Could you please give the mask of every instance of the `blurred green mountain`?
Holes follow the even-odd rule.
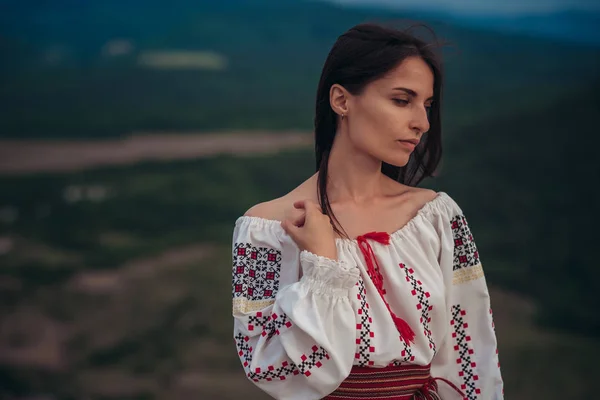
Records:
[[[168,3],[140,0],[79,2],[55,1],[0,2],[0,127],[0,137],[93,137],[116,136],[142,130],[190,130],[311,128],[314,98],[320,70],[331,45],[342,32],[358,22],[406,19],[410,21],[421,20],[418,13],[349,9],[322,2],[295,0],[280,1],[266,0],[248,2],[229,0],[219,2],[176,0]],[[505,116],[517,111],[542,109],[567,91],[584,86],[596,75],[600,64],[599,49],[562,44],[553,41],[467,28],[442,20],[422,19],[433,28],[439,38],[453,44],[444,50],[448,83],[444,113],[448,128],[455,129],[495,116]],[[431,38],[426,30],[415,30],[426,39]]]

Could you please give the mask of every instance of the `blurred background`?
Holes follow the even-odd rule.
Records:
[[[395,20],[424,22],[434,29],[438,39],[452,43],[443,50],[448,81],[443,106],[445,157],[439,176],[422,185],[449,193],[465,210],[480,250],[491,293],[507,399],[597,399],[600,350],[600,267],[597,254],[599,218],[600,4],[592,0],[515,1],[437,0],[374,1],[240,0],[157,0],[20,1],[0,1],[0,399],[267,399],[244,375],[232,339],[231,296],[231,238],[234,220],[254,204],[283,195],[314,173],[311,130],[316,89],[322,65],[335,38],[358,22]]]

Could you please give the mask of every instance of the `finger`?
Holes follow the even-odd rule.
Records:
[[[305,223],[306,213],[304,213],[301,215],[290,219],[290,220],[294,226],[298,227],[302,227]]]
[[[297,237],[297,232],[298,228],[292,224],[289,220],[283,220],[281,224],[282,227],[287,234],[295,241],[296,241]]]
[[[293,203],[294,208],[299,209],[305,209],[305,206],[306,200],[298,200]]]
[[[300,227],[304,226],[305,222],[305,216],[306,214],[304,210],[296,210],[292,208],[293,209],[288,209],[284,212],[284,216],[283,220],[286,220],[290,225],[294,225],[295,226]]]
[[[322,209],[320,205],[315,202],[311,200],[307,200],[305,203],[305,209],[307,214],[318,214],[323,215]]]
[[[305,211],[303,209],[287,208],[286,208],[284,212],[284,219],[293,220],[297,219],[299,217],[304,215]]]
[[[317,203],[310,199],[301,199],[303,200],[298,200],[294,202],[294,207],[298,209],[303,209],[307,211],[308,213],[308,210],[312,210],[313,213],[315,209],[318,209],[320,213],[320,207]]]
[[[296,200],[294,203],[294,207],[297,208],[303,208],[305,209],[309,207],[318,206],[318,203],[311,199],[302,199],[300,200]]]
[[[306,213],[302,213],[301,215],[291,215],[286,217],[282,222],[284,221],[290,226],[302,227],[305,223],[305,219]]]

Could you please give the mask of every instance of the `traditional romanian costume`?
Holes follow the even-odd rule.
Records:
[[[243,215],[236,220],[233,235],[233,300],[234,336],[239,356],[247,377],[276,400],[349,399],[440,399],[499,400],[504,396],[489,295],[477,248],[463,212],[448,194],[440,191],[435,198],[424,205],[404,227],[392,233],[370,232],[352,240],[336,238],[338,261],[300,250],[278,221]]]

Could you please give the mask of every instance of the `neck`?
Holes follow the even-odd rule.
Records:
[[[364,204],[384,195],[384,185],[387,177],[381,172],[382,161],[354,148],[347,135],[347,132],[339,131],[335,137],[329,158],[328,169],[328,196],[331,203],[344,203],[351,202],[357,204]]]

